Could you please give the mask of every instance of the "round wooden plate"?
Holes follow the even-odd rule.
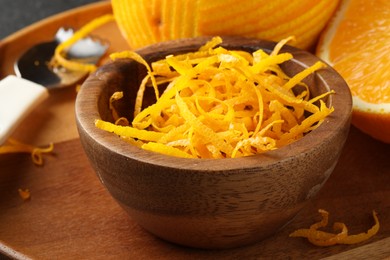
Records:
[[[39,144],[55,143],[55,154],[45,157],[45,163],[43,167],[33,165],[28,154],[18,154],[0,157],[0,258],[2,253],[17,259],[185,259],[249,259],[253,258],[304,259],[316,259],[327,257],[331,259],[370,258],[382,259],[390,256],[390,151],[389,146],[376,141],[352,127],[344,150],[334,172],[316,199],[280,232],[268,239],[254,245],[232,250],[204,251],[175,246],[157,239],[138,226],[116,203],[100,183],[87,160],[79,141],[74,119],[74,102],[76,95],[75,88],[53,90],[50,99],[35,111],[15,134],[16,138]],[[26,28],[5,39],[0,42],[0,78],[13,73],[13,63],[19,54],[34,43],[51,39],[59,26],[79,27],[95,17],[111,12],[110,1],[103,1],[60,14]],[[313,246],[303,239],[288,237],[289,233],[299,228],[306,227],[319,220],[318,208],[324,208],[330,212],[331,221],[343,221],[349,226],[351,234],[365,231],[373,224],[371,213],[373,209],[377,210],[381,224],[380,232],[369,241],[357,245],[322,248]],[[101,37],[110,39],[111,51],[128,49],[115,24],[111,23],[93,32]],[[18,195],[18,188],[29,188],[31,193],[31,200],[24,202]]]

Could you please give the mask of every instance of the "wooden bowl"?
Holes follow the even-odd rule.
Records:
[[[201,248],[227,248],[241,246],[259,241],[271,235],[287,224],[321,188],[330,175],[337,162],[349,130],[352,103],[349,89],[344,80],[330,67],[322,69],[305,80],[314,96],[334,88],[337,94],[327,97],[327,105],[332,105],[336,109],[320,127],[308,134],[302,139],[282,148],[262,154],[240,158],[228,159],[188,159],[172,157],[143,150],[119,139],[116,135],[100,130],[93,125],[96,118],[113,121],[108,100],[112,93],[119,90],[124,91],[124,97],[118,107],[119,114],[131,118],[136,93],[140,82],[146,72],[144,66],[125,58],[105,65],[88,78],[81,88],[76,101],[76,117],[80,138],[85,151],[93,167],[104,186],[133,219],[150,232],[163,239],[183,245]],[[210,38],[203,37],[162,43],[143,48],[138,51],[148,62],[173,54],[195,51]],[[294,59],[281,65],[288,74],[295,74],[316,62],[318,58],[304,51],[286,45],[282,50],[294,54]],[[261,40],[224,37],[224,48],[252,51],[262,48],[268,52],[273,49],[275,43]]]

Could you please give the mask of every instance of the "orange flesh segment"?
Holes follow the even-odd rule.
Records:
[[[327,49],[329,50],[329,60],[334,67],[347,81],[354,96],[358,96],[365,101],[378,104],[383,103],[390,103],[390,29],[390,1],[385,0],[375,1],[352,0],[346,1],[337,18],[333,27],[335,34],[330,33],[328,37],[333,37]]]

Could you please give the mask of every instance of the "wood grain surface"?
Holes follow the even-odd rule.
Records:
[[[54,155],[46,157],[44,167],[37,167],[32,164],[28,155],[9,155],[0,157],[0,251],[20,259],[32,258],[41,259],[73,259],[77,258],[110,259],[128,258],[147,259],[199,259],[267,257],[301,259],[318,259],[366,246],[367,250],[359,250],[359,254],[367,255],[374,259],[381,259],[390,255],[390,192],[388,184],[390,180],[390,151],[387,145],[376,142],[352,128],[348,141],[339,163],[317,198],[308,206],[289,224],[277,234],[257,244],[232,250],[198,250],[177,246],[158,239],[143,230],[119,207],[100,183],[88,162],[78,139],[57,143]],[[299,238],[289,238],[288,234],[298,228],[307,227],[320,218],[316,211],[320,208],[330,211],[330,221],[344,221],[348,226],[351,233],[363,232],[373,225],[371,214],[372,209],[378,210],[381,228],[378,234],[367,242],[351,246],[340,245],[327,248],[316,247]],[[18,195],[17,188],[29,188],[32,196],[30,200],[24,202]]]
[[[102,186],[87,160],[79,141],[74,120],[74,99],[76,94],[73,87],[52,92],[49,101],[43,104],[23,124],[13,136],[18,139],[38,144],[45,144],[51,141],[55,142],[55,153],[45,157],[45,163],[41,168],[33,165],[28,154],[0,155],[0,253],[18,259],[257,259],[261,258],[286,259],[320,259],[326,257],[333,259],[383,259],[390,256],[390,146],[376,141],[352,127],[340,160],[333,173],[317,197],[298,214],[296,218],[275,235],[259,243],[245,247],[227,250],[199,250],[179,246],[160,240],[142,229],[127,215]],[[377,210],[381,226],[378,234],[368,241],[355,245],[340,245],[329,247],[317,247],[300,238],[289,238],[288,234],[299,228],[306,227],[320,219],[317,211],[320,207],[330,212],[330,222],[339,221],[346,223],[351,233],[363,232],[373,225],[371,210]],[[45,27],[54,28],[63,23],[79,25],[94,17],[111,11],[109,3],[100,3],[65,14],[29,28],[24,32],[6,39],[0,43],[0,77],[12,73],[12,63],[20,51],[34,42],[25,40],[34,31],[39,31],[36,41],[47,38]],[[111,36],[111,50],[120,50],[126,47],[115,24],[110,24],[95,32],[103,37]],[[28,188],[31,192],[31,200],[23,201],[18,194],[18,188]]]

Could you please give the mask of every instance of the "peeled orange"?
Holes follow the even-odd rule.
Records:
[[[367,1],[365,0],[343,0],[340,5],[336,13],[322,34],[316,51],[317,55],[333,66],[345,79],[350,87],[353,98],[353,110],[352,123],[359,129],[377,139],[390,144],[390,1],[386,0]]]
[[[146,1],[141,0],[111,0],[113,11],[119,27],[131,48],[137,48],[160,41],[206,35],[211,36],[236,35],[279,41],[291,35],[295,36],[297,41],[291,45],[306,49],[313,46],[321,32],[337,7],[339,0],[320,0],[316,1],[308,0],[293,1],[289,0],[276,0],[272,1],[264,0],[153,0]]]

